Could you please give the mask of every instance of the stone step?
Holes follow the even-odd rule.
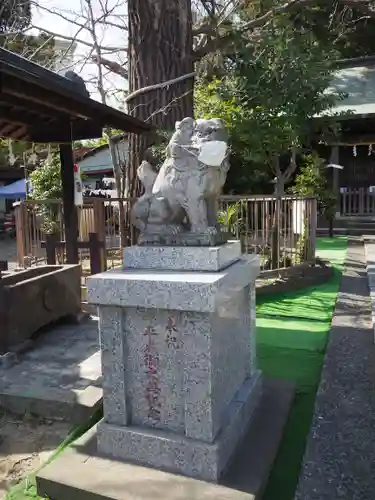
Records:
[[[146,468],[100,456],[97,451],[96,438],[96,428],[92,429],[55,460],[39,471],[36,478],[38,494],[43,498],[85,500],[97,498],[104,500],[152,500],[156,499],[175,500],[254,500],[261,497],[267,483],[282,437],[284,429],[294,397],[294,385],[287,381],[269,381],[264,382],[264,390],[255,416],[227,472],[218,485],[150,468]]]
[[[101,371],[97,318],[85,318],[78,324],[63,324],[46,329],[34,343],[30,350],[20,355],[14,364],[8,367],[4,364],[0,370],[0,407],[18,414],[32,413],[47,418],[61,418],[75,424],[87,421],[92,414],[102,404]]]

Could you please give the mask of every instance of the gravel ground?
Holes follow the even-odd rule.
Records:
[[[5,498],[7,491],[29,473],[37,470],[39,466],[43,464],[67,436],[72,426],[71,424],[66,422],[49,420],[27,415],[22,417],[0,410],[0,499]]]
[[[349,243],[346,265],[333,318],[330,339],[326,354],[321,381],[317,396],[313,421],[308,440],[299,484],[295,500],[374,500],[375,496],[375,395],[374,391],[375,369],[375,352],[373,337],[371,310],[363,245],[353,239]]]

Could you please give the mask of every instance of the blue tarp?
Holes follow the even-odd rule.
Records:
[[[11,199],[25,199],[26,197],[26,182],[25,178],[15,182],[9,185],[3,186],[0,187],[0,198]]]

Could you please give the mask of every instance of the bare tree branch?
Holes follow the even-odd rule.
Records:
[[[95,64],[101,65],[105,67],[114,73],[124,78],[124,79],[128,79],[128,71],[122,66],[118,63],[100,56],[100,59],[97,55],[92,57],[93,62],[95,62]]]
[[[98,36],[96,29],[96,23],[92,5],[92,0],[84,0],[86,8],[86,12],[88,17],[88,29],[92,38],[95,56],[91,56],[91,60],[95,60],[98,74],[97,83],[97,88],[101,98],[102,103],[106,105],[107,98],[104,86],[104,80],[103,67],[101,63],[102,57],[101,47],[99,43]],[[124,194],[122,188],[122,171],[116,146],[113,140],[112,130],[108,129],[105,129],[105,134],[108,140],[108,145],[113,168],[117,194],[119,198]],[[121,245],[125,245],[125,214],[123,204],[119,203],[120,235]]]
[[[225,50],[232,42],[232,34],[230,31],[226,33],[220,33],[219,27],[220,21],[215,24],[211,21],[197,28],[194,32],[195,35],[203,34],[208,36],[202,41],[205,43],[198,43],[194,51],[195,57],[198,60],[211,52],[219,50]],[[239,33],[251,32],[259,28],[263,27],[275,16],[289,11],[295,8],[301,8],[316,4],[315,0],[288,0],[282,4],[274,7],[259,15],[257,15],[251,20],[236,27],[235,30]],[[371,17],[375,17],[375,4],[374,0],[337,0],[342,5],[360,10],[362,14]]]
[[[99,24],[102,24],[106,26],[110,26],[121,30],[128,30],[127,25],[123,24],[123,25],[109,21],[105,19],[101,20],[99,20],[95,21]]]
[[[351,8],[355,8],[359,10],[364,16],[371,18],[375,18],[375,2],[372,0],[338,0],[339,3],[347,7]]]
[[[33,28],[40,31],[57,38],[59,38],[70,41],[74,40],[76,42],[91,48],[94,47],[94,44],[81,39],[77,38],[73,36],[69,36],[63,35],[59,33],[56,33],[41,27],[39,26],[33,25],[29,28]],[[108,51],[113,52],[117,52],[120,50],[124,50],[120,47],[115,47],[103,46],[102,49]]]
[[[37,1],[33,1],[31,2],[39,11],[39,9],[43,11],[58,17],[68,22],[71,24],[81,28],[86,29],[86,25],[87,21],[83,24],[75,19],[74,19],[63,14],[61,10],[58,11],[54,9],[51,9],[43,5],[42,5]]]
[[[146,93],[156,90],[161,89],[191,78],[195,78],[195,71],[170,80],[160,83],[141,88],[128,95],[125,100],[127,103],[137,97]]]
[[[30,60],[33,60],[46,46],[54,40],[54,38],[55,37],[51,36],[45,40],[29,57]]]
[[[193,88],[173,99],[165,106],[152,113],[145,121],[147,122],[151,120],[158,114],[164,114],[166,115],[173,104],[179,100],[184,98],[186,96],[193,92]]]
[[[33,0],[31,3],[35,5],[35,7],[48,13],[59,17],[71,24],[73,24],[83,29],[87,29],[87,19],[83,19],[84,22],[79,22],[77,19],[81,18],[82,16],[70,10],[56,9],[50,9],[44,5],[40,5],[39,1]],[[94,24],[103,24],[117,28],[122,30],[127,28],[125,25],[121,25],[108,20],[108,17],[112,16],[115,9],[116,9],[117,5],[112,6],[110,9],[101,2],[100,3],[102,7],[102,11],[101,15],[94,19]],[[73,17],[70,16],[75,16],[75,20]]]

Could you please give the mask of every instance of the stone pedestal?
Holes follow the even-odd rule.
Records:
[[[261,379],[255,360],[255,280],[259,272],[259,260],[257,256],[241,257],[240,243],[233,242],[219,247],[131,247],[125,250],[124,270],[113,270],[91,277],[88,281],[88,301],[99,306],[103,377],[104,418],[98,429],[98,449],[105,454],[126,461],[216,482],[226,468],[233,453],[247,428],[261,393]]]

